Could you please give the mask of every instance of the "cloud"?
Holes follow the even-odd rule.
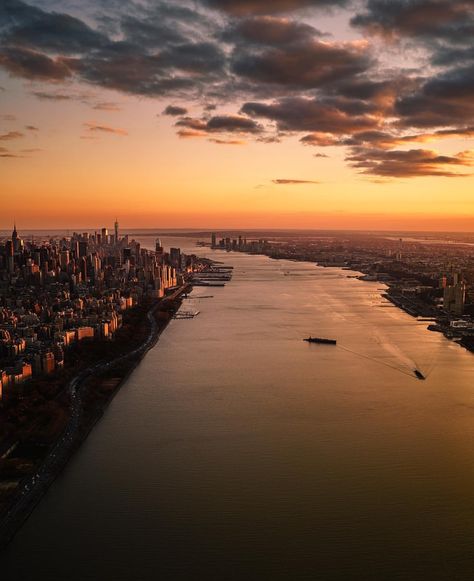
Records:
[[[173,116],[182,116],[187,115],[188,111],[186,108],[179,106],[168,105],[163,112],[164,115]]]
[[[474,35],[474,8],[471,0],[368,0],[365,12],[358,14],[352,18],[351,22],[353,26],[366,28],[370,31],[389,36],[401,36],[416,37],[424,39],[456,43],[462,43]]]
[[[354,146],[375,147],[379,149],[391,149],[397,146],[409,143],[424,143],[443,139],[456,138],[466,139],[474,137],[474,127],[463,127],[465,128],[445,129],[427,133],[409,134],[398,134],[381,131],[372,131],[356,133],[341,142],[340,144]]]
[[[270,103],[248,102],[243,105],[241,112],[252,117],[262,118],[276,122],[279,131],[311,131],[320,134],[340,135],[375,128],[379,126],[379,119],[370,115],[362,115],[356,116],[350,115],[330,104],[325,103],[317,99],[301,97],[290,97]]]
[[[172,118],[179,138],[204,138],[218,145],[236,145],[251,140],[270,145],[293,135],[304,145],[319,147],[336,146],[345,147],[350,161],[358,170],[391,176],[459,175],[470,162],[465,155],[443,156],[420,148],[404,152],[407,147],[440,139],[472,139],[474,123],[474,8],[472,0],[180,0],[97,0],[93,2],[42,0],[29,4],[20,0],[0,1],[0,67],[12,76],[34,81],[27,86],[37,98],[57,103],[78,102],[97,111],[120,111],[113,97],[104,96],[103,89],[149,98],[167,97],[169,104],[162,113]],[[333,8],[346,8],[340,23],[354,12],[351,25],[365,36],[364,40],[342,42],[318,29],[322,22],[334,21],[318,15]],[[102,133],[126,135],[127,131],[94,122],[85,125],[84,139],[94,139]],[[395,61],[378,41],[380,37],[398,42],[410,69]],[[100,88],[100,95],[76,90],[79,83]],[[203,111],[202,116],[192,117],[190,111]]]
[[[197,130],[191,129],[181,129],[176,132],[178,136],[179,137],[185,139],[197,138],[206,137],[208,134],[204,131]]]
[[[29,131],[35,132],[39,131],[39,128],[36,126],[30,125],[26,125],[25,128],[26,129]]]
[[[292,11],[302,8],[308,7],[319,8],[330,8],[344,5],[348,2],[344,0],[201,0],[204,4],[228,13],[232,15],[241,16],[252,14],[268,14]]]
[[[326,154],[322,153],[317,153],[312,155],[314,156],[312,157],[319,158],[328,158],[330,157]]]
[[[3,121],[8,121],[6,122],[14,121],[16,120],[16,116],[11,114],[0,114],[0,120]]]
[[[227,139],[211,138],[207,141],[220,145],[244,145],[246,141],[231,139]]]
[[[155,96],[198,89],[202,84],[209,84],[215,76],[224,72],[225,56],[211,32],[207,30],[208,39],[203,38],[207,21],[198,11],[158,1],[152,5],[138,5],[128,2],[118,5],[114,16],[97,17],[104,23],[100,30],[94,29],[82,20],[61,12],[49,12],[17,0],[4,0],[0,7],[0,65],[15,76],[37,80],[60,81],[73,76],[90,83],[132,94]],[[126,14],[126,10],[135,11],[137,16]]]
[[[305,145],[316,146],[324,147],[337,145],[341,142],[333,134],[329,133],[318,132],[314,132],[304,136],[299,141]]]
[[[308,24],[280,17],[266,16],[257,16],[240,20],[232,21],[228,28],[223,32],[222,37],[225,41],[245,45],[252,44],[258,46],[268,46],[281,47],[293,45],[300,45],[312,40],[315,37],[325,36],[319,30]]]
[[[112,112],[117,112],[121,111],[121,110],[120,106],[115,103],[111,102],[98,102],[91,107],[95,110],[96,110]]]
[[[6,46],[0,48],[0,67],[4,68],[12,75],[34,80],[59,81],[63,80],[72,75],[70,70],[62,58],[51,58],[46,55],[36,51],[18,47]]]
[[[51,101],[76,101],[88,106],[95,110],[111,112],[117,112],[122,110],[117,103],[109,101],[97,101],[97,98],[93,94],[85,92],[71,92],[67,93],[55,91],[37,90],[31,93],[40,100]]]
[[[474,123],[474,64],[466,67],[455,68],[427,80],[418,91],[399,97],[395,105],[395,112],[400,118],[399,125],[405,127],[446,127],[469,123]]]
[[[0,134],[0,141],[8,141],[13,140],[24,137],[24,134],[20,132],[16,131],[12,131],[2,134]]]
[[[457,172],[454,168],[461,167],[471,167],[474,163],[474,152],[461,152],[453,156],[443,155],[431,150],[417,149],[407,150],[392,150],[388,151],[366,148],[356,148],[347,158],[351,165],[362,173],[372,175],[384,177],[422,177],[426,176],[445,177],[464,177],[469,174]]]
[[[246,117],[234,115],[221,115],[219,116],[215,116],[208,120],[206,126],[208,131],[221,131],[233,133],[261,133],[262,127],[253,120]]]
[[[183,135],[179,133],[182,136],[189,137],[196,136],[201,137],[202,135],[214,133],[247,134],[258,134],[263,130],[262,126],[250,118],[238,115],[221,115],[214,116],[209,119],[199,119],[188,117],[184,117],[178,120],[174,126],[189,129],[197,133],[196,135],[190,134]]]
[[[321,182],[309,180],[287,179],[275,179],[271,182],[277,185],[303,185],[314,184],[318,184]]]
[[[111,126],[96,123],[92,122],[87,122],[83,124],[87,131],[94,133],[101,133],[112,134],[120,136],[128,136],[128,132],[123,129],[111,127]]]
[[[83,52],[92,49],[98,49],[108,44],[108,38],[91,28],[81,20],[65,13],[47,12],[18,0],[4,0],[0,9],[0,22],[7,24],[7,30],[3,36],[3,42],[8,45],[16,46],[20,45],[37,49],[59,52],[63,54],[69,53],[74,54]]]
[[[71,100],[72,96],[68,94],[51,92],[45,91],[33,91],[32,94],[38,98],[42,100],[61,101]]]
[[[367,43],[359,41],[341,43],[322,41],[316,39],[294,46],[288,46],[284,48],[273,48],[256,51],[250,50],[237,53],[233,58],[231,64],[232,72],[237,75],[253,82],[284,86],[288,88],[301,89],[312,89],[322,87],[352,77],[365,71],[370,67],[371,61]]]

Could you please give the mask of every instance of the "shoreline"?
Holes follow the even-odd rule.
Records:
[[[265,256],[273,260],[288,260],[294,262],[304,262],[315,265],[321,268],[338,268],[353,273],[347,278],[355,278],[364,282],[380,283],[386,285],[387,289],[380,292],[380,296],[384,298],[397,308],[417,320],[433,321],[435,324],[427,325],[426,330],[432,332],[437,332],[442,333],[447,340],[458,345],[471,353],[474,353],[474,340],[462,335],[456,336],[451,328],[441,321],[440,313],[435,312],[430,305],[426,305],[418,304],[395,292],[390,292],[392,287],[386,280],[380,279],[375,275],[373,279],[365,278],[371,274],[360,269],[356,270],[349,266],[325,264],[312,260],[302,259],[293,257],[288,259],[283,256],[272,256],[264,252],[250,252],[235,250],[231,252],[238,252],[250,255],[258,255]]]
[[[0,551],[4,550],[35,509],[56,479],[65,468],[70,460],[104,415],[108,407],[127,380],[145,356],[157,343],[162,333],[167,327],[172,318],[159,320],[157,316],[166,306],[171,305],[171,311],[177,311],[182,304],[182,295],[192,292],[192,284],[186,283],[151,306],[145,316],[150,326],[149,332],[143,343],[126,354],[101,362],[82,370],[68,382],[65,388],[69,392],[71,400],[70,415],[67,426],[50,449],[46,456],[34,470],[34,474],[24,478],[13,498],[10,506],[0,518]],[[113,388],[101,401],[96,398],[94,407],[85,413],[83,397],[88,394],[84,391],[94,385],[105,385],[107,372],[119,366],[119,362],[128,364],[123,372],[115,375]]]

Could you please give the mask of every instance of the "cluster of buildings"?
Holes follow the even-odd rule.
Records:
[[[72,344],[86,340],[110,340],[121,326],[124,311],[146,300],[162,298],[167,290],[182,284],[188,272],[192,272],[198,263],[195,256],[185,256],[177,247],[166,253],[158,239],[154,251],[147,250],[126,235],[121,236],[117,221],[112,234],[105,228],[93,233],[87,232],[39,241],[21,239],[15,226],[10,238],[0,241],[0,402],[10,396],[24,393],[25,383],[32,378],[51,374],[64,365],[65,353]]]
[[[264,253],[264,251],[267,246],[266,240],[262,239],[255,239],[249,240],[241,235],[236,238],[226,237],[218,239],[216,233],[211,233],[211,248],[225,250],[229,252],[232,251],[238,251],[253,254],[259,254]]]

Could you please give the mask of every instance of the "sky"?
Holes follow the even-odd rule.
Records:
[[[474,0],[33,0],[0,0],[0,228],[9,228],[15,219],[19,228],[70,228],[110,226],[117,217],[122,227],[163,228],[298,228],[474,230]]]

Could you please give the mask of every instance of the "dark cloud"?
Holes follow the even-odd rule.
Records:
[[[261,133],[262,127],[253,120],[246,117],[227,115],[213,116],[207,123],[207,130],[212,132],[213,131],[237,133]]]
[[[173,116],[183,116],[187,114],[187,109],[183,107],[179,106],[168,105],[163,112],[164,115]]]
[[[321,182],[309,180],[287,179],[276,179],[271,181],[277,185],[303,185],[314,184],[318,184]]]
[[[425,82],[418,91],[396,99],[395,112],[400,118],[400,125],[404,127],[447,127],[461,124],[474,123],[474,64],[467,67],[456,68],[434,77]]]
[[[365,12],[359,14],[352,18],[351,22],[354,26],[367,28],[372,31],[391,36],[395,35],[421,38],[426,40],[445,41],[456,44],[465,42],[474,36],[474,6],[472,0],[368,0]]]
[[[3,35],[3,42],[8,45],[20,45],[34,49],[49,50],[64,54],[71,53],[81,53],[91,49],[95,49],[105,46],[109,41],[105,36],[87,26],[83,21],[63,13],[47,12],[18,0],[3,0],[0,9],[0,20],[2,27],[6,31]]]
[[[51,58],[44,54],[29,49],[9,46],[0,47],[0,66],[7,70],[12,75],[34,80],[59,81],[63,80],[71,75],[71,71],[62,58]]]
[[[473,165],[474,159],[472,152],[461,152],[453,156],[441,155],[434,151],[421,149],[403,150],[393,150],[389,151],[365,148],[356,148],[347,158],[350,164],[364,174],[374,175],[384,177],[421,177],[425,176],[446,177],[463,177],[469,174],[459,172],[454,168],[461,167],[469,167]]]
[[[149,54],[130,46],[116,43],[111,50],[94,54],[78,59],[69,59],[67,62],[70,69],[91,83],[124,92],[138,95],[157,96],[173,93],[177,95],[197,89],[202,83],[211,83],[213,78],[222,72],[225,61],[223,53],[217,46],[210,43],[189,43],[175,46],[154,54]]]
[[[0,66],[16,76],[38,80],[60,81],[74,75],[88,82],[132,94],[156,96],[171,93],[198,91],[202,85],[210,83],[223,73],[225,65],[225,55],[216,41],[203,39],[203,16],[189,8],[168,6],[166,2],[158,2],[147,7],[127,2],[122,5],[140,16],[127,15],[118,10],[115,18],[120,24],[120,35],[107,34],[93,29],[83,21],[64,13],[49,12],[17,0],[5,0],[0,8]],[[107,17],[106,22],[114,21],[114,17]]]
[[[272,16],[257,16],[232,22],[222,35],[223,39],[229,42],[238,43],[280,47],[304,43],[311,40],[315,37],[325,36],[312,26],[305,23]]]
[[[25,128],[26,129],[29,131],[35,132],[39,131],[39,128],[36,126],[30,125],[26,125]]]
[[[32,94],[40,99],[59,102],[76,101],[101,112],[120,110],[112,98],[69,90],[78,82],[137,96],[169,98],[168,103],[185,103],[204,112],[201,118],[188,116],[188,107],[169,105],[162,114],[178,117],[175,124],[180,138],[202,137],[218,145],[238,145],[248,139],[271,144],[295,133],[304,146],[345,146],[350,153],[349,161],[360,170],[377,176],[457,175],[471,163],[467,154],[444,156],[422,149],[403,150],[409,144],[449,138],[468,139],[474,137],[474,0],[359,0],[355,2],[323,0],[103,0],[71,3],[58,0],[39,0],[32,5],[20,0],[0,0],[0,66],[13,76],[35,81]],[[368,36],[378,33],[403,42],[413,69],[381,68],[386,59],[377,60],[374,45],[368,41],[337,42],[317,29],[316,10],[350,5],[360,9],[351,22]],[[102,133],[125,135],[125,130],[90,122],[81,138],[92,139]],[[216,105],[225,109],[226,115],[215,114]],[[422,58],[427,67],[415,68]]]
[[[193,74],[206,73],[217,73],[222,70],[225,64],[225,59],[224,54],[218,45],[210,42],[200,42],[198,43],[184,43],[169,48],[159,54],[158,61],[163,68],[168,69],[179,69]]]
[[[462,128],[440,130],[433,132],[425,133],[409,134],[391,133],[383,131],[371,131],[355,133],[350,137],[345,139],[339,143],[343,145],[368,147],[382,149],[391,149],[395,147],[409,143],[422,143],[449,138],[453,138],[468,139],[474,137],[474,127],[466,127]]]
[[[371,60],[366,43],[360,42],[341,43],[314,40],[295,46],[290,46],[283,49],[273,48],[261,51],[238,52],[233,58],[231,64],[232,71],[237,75],[257,83],[263,83],[297,89],[309,89],[321,87],[359,74],[367,70],[371,64]]]
[[[161,47],[169,43],[179,43],[183,41],[182,35],[174,28],[169,27],[163,19],[160,23],[129,16],[125,16],[121,21],[120,26],[127,40],[139,46],[145,46],[150,48]]]
[[[252,117],[264,118],[276,122],[280,131],[309,131],[334,135],[349,134],[353,132],[376,128],[379,122],[377,118],[368,115],[352,116],[332,106],[322,103],[317,99],[312,99],[300,97],[292,97],[277,101],[270,104],[254,102],[245,103],[242,108],[242,112]]]
[[[325,8],[338,7],[347,4],[347,0],[201,0],[202,3],[230,14],[240,16],[252,14],[269,14],[281,12],[288,12],[307,7],[320,8]]]
[[[207,120],[185,117],[177,121],[175,125],[178,127],[200,132],[199,137],[208,133],[221,133],[244,134],[258,134],[263,130],[262,126],[253,120],[246,117],[234,115],[221,115],[219,116],[214,116]],[[189,137],[195,135],[183,135]]]
[[[198,119],[190,117],[184,117],[180,119],[175,123],[175,127],[182,127],[193,130],[200,131],[207,131],[207,122],[202,119]]]
[[[397,98],[410,92],[417,90],[422,82],[419,78],[406,75],[399,72],[393,72],[388,79],[380,80],[374,80],[365,75],[343,80],[333,86],[327,88],[328,101],[348,113],[357,114],[373,112],[385,115],[392,116],[395,102]]]

